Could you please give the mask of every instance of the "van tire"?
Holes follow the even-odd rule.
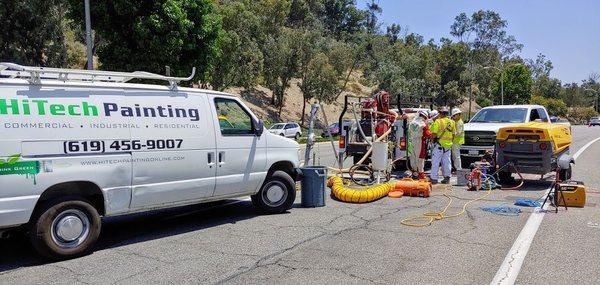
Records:
[[[300,133],[296,133],[294,137],[295,140],[298,141],[300,137]]]
[[[275,171],[266,179],[258,193],[251,196],[252,204],[261,211],[268,214],[276,214],[284,212],[291,208],[295,200],[296,193],[294,180],[292,179],[290,175],[283,171]]]
[[[29,225],[29,239],[36,250],[43,256],[50,259],[60,260],[78,257],[89,253],[97,240],[101,229],[101,219],[97,210],[87,200],[77,197],[64,197],[64,198],[52,200],[41,205],[40,209],[36,211]],[[77,237],[73,237],[66,239],[56,232],[57,227],[62,221],[72,226],[75,222],[75,233],[67,231],[63,235],[78,235]],[[78,227],[82,228],[80,233],[77,233]]]

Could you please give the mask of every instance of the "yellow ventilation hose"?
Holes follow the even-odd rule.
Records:
[[[365,203],[374,201],[379,199],[388,195],[389,192],[393,190],[395,186],[394,183],[385,183],[374,186],[366,187],[362,189],[355,189],[345,188],[343,182],[342,178],[335,176],[329,177],[327,185],[332,189],[332,194],[338,199],[344,202],[357,203]]]

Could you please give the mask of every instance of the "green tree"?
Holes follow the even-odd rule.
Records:
[[[65,38],[63,32],[63,20],[65,12],[65,8],[62,0],[50,0],[42,1],[34,0],[12,1],[0,1],[0,19],[4,22],[0,26],[0,60],[5,61],[9,61],[27,65],[40,66],[63,67],[67,65],[67,50],[65,44]]]
[[[297,30],[286,28],[282,28],[277,36],[268,36],[264,46],[264,73],[265,81],[272,93],[271,103],[279,108],[279,116],[284,104],[285,91],[290,86],[290,81],[294,76],[298,70],[299,64],[298,58],[299,52],[297,48],[299,44],[298,41],[301,37]]]
[[[540,53],[535,60],[529,59],[526,61],[527,65],[530,70],[532,74],[533,79],[536,80],[539,78],[544,77],[550,77],[550,72],[553,68],[553,65],[551,61],[546,59],[546,56]]]
[[[323,102],[329,103],[335,100],[336,95],[339,90],[339,78],[340,74],[336,71],[334,67],[330,62],[328,56],[324,53],[318,53],[309,63],[306,77],[301,87],[304,93],[306,93],[306,97],[313,98]]]
[[[377,20],[378,16],[382,13],[382,9],[380,5],[373,0],[371,0],[371,2],[367,4],[367,13],[366,24],[367,32],[373,34],[377,33],[379,29],[378,18]]]
[[[530,101],[532,92],[532,82],[530,70],[525,65],[520,64],[518,65],[510,65],[504,69],[504,104],[525,104]],[[494,101],[498,104],[501,100],[501,87],[500,78],[501,74],[498,75],[492,85],[492,91],[495,97]]]
[[[386,28],[386,35],[389,39],[392,44],[398,41],[401,29],[400,25],[394,23]]]
[[[522,49],[522,44],[517,43],[514,37],[507,34],[506,29],[508,24],[506,20],[502,19],[499,13],[489,10],[481,10],[474,12],[469,18],[464,12],[458,15],[451,27],[451,35],[457,37],[460,41],[469,43],[473,49],[478,50],[494,49],[500,52],[502,57],[507,57]]]
[[[317,7],[316,13],[328,32],[330,32],[335,38],[340,39],[345,36],[353,35],[361,30],[365,28],[365,22],[367,17],[366,12],[357,8],[354,0],[322,0],[321,4],[314,5]]]
[[[206,82],[212,69],[214,62],[220,51],[220,42],[222,37],[220,17],[215,13],[212,0],[167,0],[145,1],[111,0],[92,1],[91,14],[95,32],[107,42],[98,48],[99,59],[104,69],[129,71],[142,69],[149,72],[163,73],[166,65],[171,66],[173,75],[186,76],[191,70],[195,66],[198,70],[194,79]],[[72,19],[83,19],[83,1],[75,0],[69,0],[72,6],[70,10]]]
[[[544,106],[547,110],[549,114],[562,117],[566,117],[568,113],[568,108],[566,104],[560,99],[551,98],[547,98],[537,95],[532,95],[530,103]]]
[[[556,99],[560,98],[561,89],[562,89],[561,81],[555,78],[551,78],[545,75],[543,75],[533,80],[532,93],[534,95],[541,96],[547,98],[556,98]]]
[[[249,89],[256,85],[259,77],[262,73],[264,60],[261,48],[259,42],[263,37],[261,20],[258,14],[254,10],[252,1],[225,1],[217,7],[218,14],[222,16],[223,35],[220,47],[221,51],[215,60],[214,68],[210,83],[214,89],[221,90],[231,86],[239,86]]]
[[[324,50],[324,39],[322,35],[322,30],[317,28],[311,28],[298,31],[301,38],[298,42],[299,45],[297,47],[299,56],[298,65],[298,71],[297,76],[302,80],[299,86],[302,92],[303,100],[303,105],[301,119],[301,124],[304,125],[306,105],[310,99],[314,97],[315,94],[311,92],[313,90],[309,88],[307,86],[309,80],[311,64],[316,56]]]

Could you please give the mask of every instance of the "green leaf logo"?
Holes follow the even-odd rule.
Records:
[[[7,160],[1,159],[0,160],[0,165],[6,164],[13,165],[17,163],[20,159],[21,158],[21,154],[17,154],[10,156]]]

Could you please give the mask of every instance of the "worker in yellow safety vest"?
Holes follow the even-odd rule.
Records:
[[[455,122],[449,118],[448,119],[449,112],[447,107],[442,107],[439,111],[439,116],[433,123],[430,130],[434,138],[434,144],[432,154],[432,164],[430,176],[432,184],[437,184],[439,176],[439,168],[442,167],[442,173],[444,177],[441,183],[445,184],[449,184],[451,175],[451,153],[455,131]]]
[[[459,108],[454,108],[451,113],[451,117],[455,124],[455,131],[453,143],[452,148],[452,157],[453,165],[456,170],[461,170],[462,168],[460,153],[461,144],[462,146],[465,141],[464,127],[464,123],[462,119],[462,112]]]

